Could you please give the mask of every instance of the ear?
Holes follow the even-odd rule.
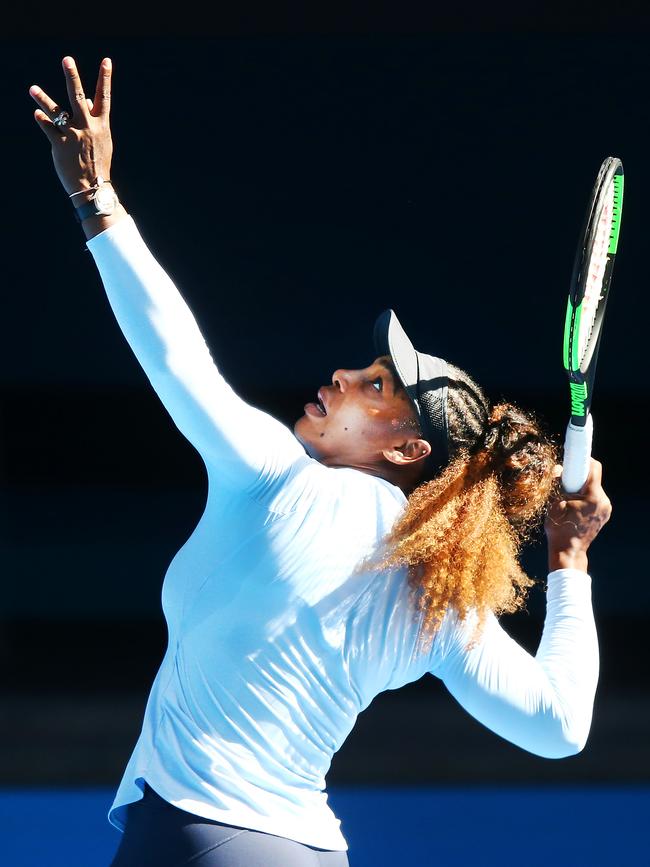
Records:
[[[417,438],[413,438],[398,446],[386,449],[382,452],[386,460],[399,466],[413,465],[420,461],[424,461],[431,454],[431,447],[428,441]]]

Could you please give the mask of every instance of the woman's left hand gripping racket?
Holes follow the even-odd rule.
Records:
[[[602,163],[592,193],[579,245],[575,257],[564,331],[564,364],[569,380],[571,404],[571,416],[565,436],[562,485],[567,493],[576,493],[582,488],[589,474],[593,431],[593,424],[590,410],[593,391],[594,377],[604,318],[618,242],[621,220],[624,177],[621,159],[609,157]]]

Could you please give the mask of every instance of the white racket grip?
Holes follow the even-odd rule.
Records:
[[[569,422],[565,435],[564,454],[562,477],[562,486],[567,493],[576,493],[582,488],[589,474],[593,434],[593,421],[590,412],[583,427],[576,426]]]

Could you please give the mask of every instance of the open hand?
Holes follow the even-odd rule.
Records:
[[[53,162],[59,178],[68,195],[92,188],[99,177],[109,181],[113,148],[109,122],[112,65],[109,58],[104,58],[100,65],[94,99],[87,98],[73,58],[66,55],[62,61],[70,109],[54,100],[36,84],[28,91],[39,107],[34,113],[35,119],[51,143]],[[68,117],[61,126],[54,122],[61,112],[66,112]]]

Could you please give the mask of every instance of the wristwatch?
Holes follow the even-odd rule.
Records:
[[[105,180],[101,177],[97,177],[96,184],[92,197],[88,202],[75,209],[75,216],[80,223],[91,216],[107,216],[112,214],[118,206],[119,202],[118,198],[110,182]]]

